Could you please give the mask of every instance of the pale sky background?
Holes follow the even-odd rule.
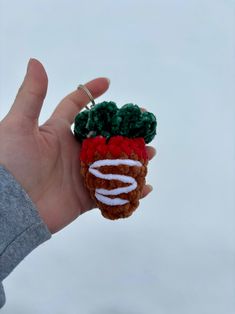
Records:
[[[0,114],[1,118],[7,113],[23,78],[29,57],[36,57],[45,65],[49,78],[49,89],[41,117],[41,123],[49,116],[60,99],[83,83],[98,76],[108,76],[111,80],[110,90],[98,100],[112,100],[121,105],[128,102],[133,102],[146,107],[157,115],[158,123],[158,134],[154,143],[158,151],[156,159],[150,164],[148,180],[154,187],[152,194],[142,202],[139,208],[131,218],[114,222],[105,220],[97,209],[84,215],[31,253],[4,282],[8,302],[1,313],[6,314],[197,314],[235,314],[235,156],[235,96],[234,92],[235,80],[235,0],[223,0],[88,1],[55,0],[27,1],[0,0]]]

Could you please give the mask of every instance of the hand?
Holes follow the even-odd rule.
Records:
[[[71,130],[71,125],[79,111],[89,102],[87,95],[81,90],[76,90],[64,98],[58,105],[49,119],[41,126],[38,125],[38,119],[47,90],[48,81],[46,72],[40,62],[32,58],[28,65],[27,72],[22,85],[10,110],[6,117],[0,123],[0,164],[4,165],[15,177],[24,188],[36,206],[41,217],[48,227],[51,233],[57,232],[83,213],[95,207],[95,205],[83,183],[83,179],[80,173],[79,155],[81,146],[75,139]],[[109,87],[109,80],[105,78],[97,78],[85,84],[95,98],[103,94]],[[151,147],[147,148],[150,160],[154,155],[156,151]],[[143,197],[147,195],[151,190],[150,186],[146,185],[143,192]]]

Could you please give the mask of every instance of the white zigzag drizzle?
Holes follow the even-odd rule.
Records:
[[[116,174],[104,174],[94,168],[98,168],[102,166],[117,166],[121,165],[134,166],[141,167],[142,163],[138,161],[130,159],[106,159],[104,160],[99,160],[90,165],[89,172],[98,178],[109,180],[116,180],[120,181],[124,183],[129,183],[130,185],[125,187],[121,187],[110,190],[104,189],[96,189],[95,196],[99,201],[107,205],[113,206],[122,205],[129,203],[130,201],[119,198],[111,198],[106,196],[111,195],[118,195],[122,193],[128,193],[136,189],[137,185],[136,181],[133,177],[124,175]]]

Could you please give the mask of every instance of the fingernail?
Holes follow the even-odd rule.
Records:
[[[109,86],[110,84],[110,79],[106,77],[106,81],[107,79]]]
[[[149,184],[148,185],[149,190],[150,188],[150,192],[154,191],[153,190],[153,186]]]
[[[29,71],[32,60],[32,58],[30,58],[28,62],[27,69],[27,74]]]

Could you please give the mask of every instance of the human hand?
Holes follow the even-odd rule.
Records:
[[[57,232],[83,213],[95,207],[95,205],[83,183],[83,179],[80,173],[80,167],[79,156],[81,147],[80,143],[76,141],[71,130],[71,126],[77,113],[90,101],[82,90],[76,90],[64,98],[58,105],[50,117],[43,125],[39,126],[38,121],[39,116],[47,90],[47,86],[48,82],[47,75],[41,63],[35,59],[31,59],[28,65],[27,72],[22,85],[10,110],[6,117],[0,123],[0,164],[4,165],[15,177],[26,191],[36,206],[41,217],[48,227],[51,233]],[[109,80],[105,78],[97,78],[85,84],[95,98],[103,94],[109,87]],[[147,148],[149,159],[153,158],[155,151],[151,146]],[[151,186],[147,185],[144,188],[142,197],[145,197],[151,190]]]

